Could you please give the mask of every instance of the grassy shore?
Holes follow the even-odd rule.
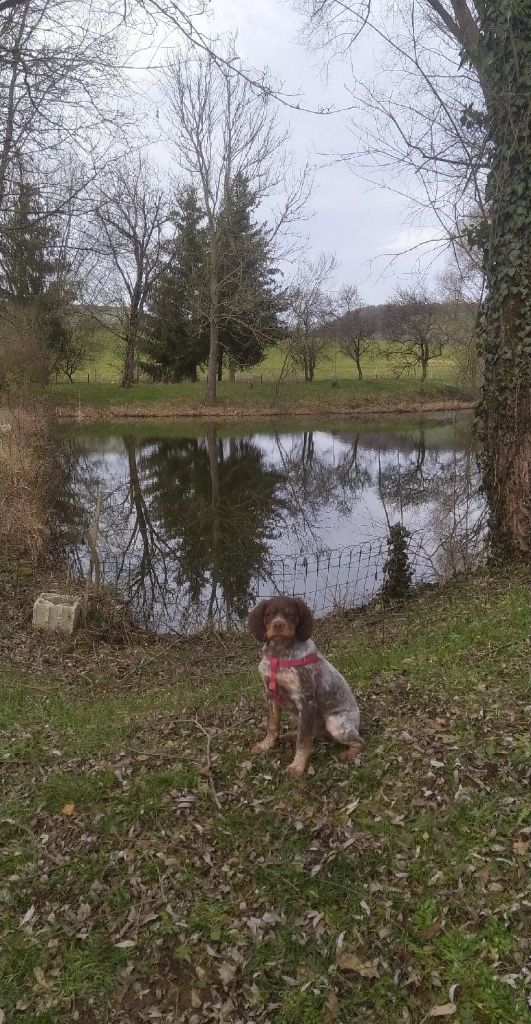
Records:
[[[462,1024],[522,1024],[529,1019],[531,929],[529,924],[531,808],[529,803],[531,606],[528,575],[521,569],[499,574],[483,573],[425,593],[385,615],[378,608],[322,622],[316,634],[321,648],[355,685],[363,712],[366,751],[360,766],[339,764],[333,749],[317,748],[307,778],[295,784],[284,775],[290,752],[281,749],[258,761],[248,753],[262,726],[262,701],[255,646],[247,637],[208,637],[192,643],[126,632],[117,612],[105,614],[73,639],[42,638],[29,629],[31,597],[49,578],[36,579],[27,568],[5,566],[0,577],[1,776],[3,781],[0,952],[0,1004],[7,1020],[46,1024],[122,1024],[141,1021],[318,1024],[357,1021],[419,1024],[439,1015]]]
[[[285,382],[278,387],[272,383],[255,384],[222,382],[219,386],[217,404],[214,408],[204,405],[204,382],[168,385],[139,383],[130,389],[123,389],[116,384],[106,383],[95,384],[83,383],[53,385],[50,390],[60,419],[80,419],[119,418],[215,416],[222,417],[308,415],[316,416],[439,410],[469,407],[476,401],[477,393],[474,388],[433,380],[421,387],[418,380],[389,378],[362,381],[340,380],[335,387],[328,381],[316,381],[311,384],[297,381]]]

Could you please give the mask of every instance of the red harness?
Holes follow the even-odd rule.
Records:
[[[289,703],[279,696],[277,680],[277,674],[279,669],[288,669],[301,667],[317,663],[319,659],[319,655],[316,651],[300,659],[289,659],[277,658],[267,653],[263,656],[270,662],[270,673],[267,685],[268,689],[276,703],[281,707],[290,707]]]

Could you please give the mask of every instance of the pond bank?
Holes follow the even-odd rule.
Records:
[[[464,1022],[510,1020],[525,1020],[531,934],[524,912],[530,864],[529,769],[529,577],[521,568],[472,575],[422,593],[401,607],[333,617],[318,624],[317,644],[350,679],[359,696],[366,747],[361,766],[341,765],[330,747],[316,747],[309,775],[296,785],[283,774],[291,754],[283,748],[258,761],[248,753],[264,724],[256,645],[246,636],[212,637],[203,645],[123,632],[110,618],[67,640],[32,634],[30,596],[38,582],[26,568],[11,596],[9,617],[2,616],[0,674],[2,693],[0,751],[5,813],[1,829],[4,859],[0,1004],[8,1015],[23,1007],[28,1019],[65,1024],[80,1015],[88,1022],[215,1019],[213,1008],[225,1006],[224,1019],[298,1021],[428,1019],[435,1007],[447,1006]]]
[[[418,381],[389,379],[357,382],[341,380],[335,388],[328,382],[317,381],[311,384],[296,382],[283,384],[279,389],[270,383],[253,386],[223,382],[219,386],[217,404],[213,407],[204,405],[204,384],[147,385],[139,384],[128,390],[110,384],[91,384],[57,385],[50,388],[49,393],[59,419],[69,421],[73,420],[167,418],[236,419],[261,416],[271,418],[290,416],[346,416],[398,414],[412,412],[458,411],[473,408],[477,401],[477,392],[472,388],[429,382],[421,389]]]
[[[322,404],[297,408],[283,406],[270,409],[258,406],[256,410],[220,406],[176,407],[165,405],[111,405],[101,408],[86,406],[75,408],[71,406],[57,406],[54,411],[59,422],[92,422],[106,420],[181,419],[208,420],[212,421],[256,419],[257,414],[263,419],[279,419],[287,416],[294,417],[354,416],[373,417],[417,413],[421,414],[438,412],[471,411],[476,407],[477,402],[468,400],[432,401],[367,405],[329,406]]]

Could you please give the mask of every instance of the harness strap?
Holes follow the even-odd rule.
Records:
[[[317,663],[319,659],[318,652],[314,652],[304,657],[296,659],[289,659],[277,658],[267,653],[264,655],[270,664],[270,673],[267,686],[275,701],[281,707],[289,707],[289,703],[279,696],[278,689],[277,674],[279,669],[304,667],[308,665]]]

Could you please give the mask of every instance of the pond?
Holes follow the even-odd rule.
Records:
[[[389,526],[401,522],[410,532],[408,550],[414,580],[429,580],[469,567],[481,551],[482,515],[472,417],[466,413],[370,422],[309,423],[269,421],[264,423],[202,424],[179,421],[121,422],[62,428],[64,480],[57,508],[62,544],[75,574],[83,575],[89,563],[83,535],[93,515],[99,487],[103,498],[98,546],[105,580],[128,602],[137,622],[156,631],[194,632],[209,621],[222,628],[241,624],[254,601],[276,592],[304,595],[318,616],[338,606],[357,606],[373,598],[383,584]]]

